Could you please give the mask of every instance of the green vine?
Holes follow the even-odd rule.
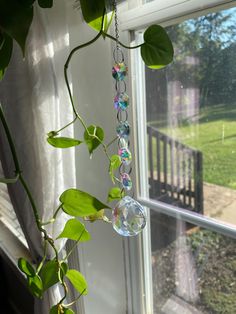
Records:
[[[104,210],[111,208],[86,192],[75,189],[68,189],[61,194],[58,205],[49,221],[42,221],[30,189],[24,178],[20,165],[12,136],[1,106],[0,107],[0,118],[10,147],[15,169],[15,178],[1,178],[0,182],[8,184],[20,181],[29,199],[37,228],[42,233],[43,247],[43,255],[37,266],[22,258],[18,260],[19,269],[26,275],[29,289],[35,297],[42,298],[44,292],[54,285],[59,283],[63,288],[64,294],[59,302],[50,309],[50,314],[57,314],[64,313],[71,314],[75,313],[70,308],[81,296],[88,294],[87,282],[83,275],[75,269],[69,269],[68,259],[79,242],[85,242],[90,240],[90,235],[81,220],[89,221],[102,220],[109,223]],[[109,162],[108,172],[113,183],[121,181],[114,174],[121,164],[120,156],[116,155],[110,156],[108,150],[117,138],[111,140],[108,144],[104,144],[104,132],[101,127],[93,125],[87,126],[85,122],[77,110],[74,102],[68,79],[68,69],[73,56],[82,49],[93,44],[101,37],[117,41],[114,37],[107,32],[112,20],[113,14],[109,18],[106,0],[96,0],[90,1],[80,0],[83,15],[86,22],[98,31],[97,35],[89,41],[74,48],[69,54],[64,66],[64,77],[74,115],[74,120],[57,130],[49,132],[47,140],[49,144],[57,148],[67,148],[83,144],[87,146],[89,153],[93,154],[94,150],[101,146]],[[24,55],[26,38],[33,18],[35,0],[26,0],[19,2],[15,0],[8,1],[3,0],[0,5],[0,79],[3,77],[11,58],[13,40],[16,40],[21,47]],[[158,25],[152,25],[144,32],[144,42],[137,46],[131,47],[119,42],[121,46],[127,49],[141,49],[141,55],[147,66],[154,68],[160,68],[171,62],[173,57],[173,47],[164,29]],[[61,234],[55,239],[49,236],[44,226],[55,222],[61,210],[74,218],[67,221]],[[84,139],[80,140],[58,136],[61,132],[72,125],[79,120],[84,129]],[[69,252],[64,257],[60,258],[59,253],[55,245],[55,240],[61,238],[73,240],[74,244]],[[124,197],[120,187],[114,187],[108,193],[108,202]],[[67,304],[68,289],[67,285],[68,280],[79,294],[71,303]],[[53,0],[38,0],[38,4],[43,8],[49,8],[53,6]],[[49,246],[53,252],[53,256],[49,259]],[[111,7],[114,2],[110,1]]]

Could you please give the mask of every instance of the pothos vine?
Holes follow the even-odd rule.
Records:
[[[1,178],[0,182],[10,184],[20,181],[27,195],[31,205],[35,221],[38,229],[42,233],[43,251],[43,255],[37,266],[22,258],[19,259],[18,264],[19,268],[25,275],[27,279],[29,289],[35,297],[42,298],[45,291],[56,284],[60,284],[64,292],[62,298],[50,310],[50,314],[58,314],[63,313],[72,314],[75,312],[70,308],[82,295],[86,295],[88,291],[86,279],[79,271],[68,267],[68,258],[79,242],[85,242],[90,240],[90,235],[81,220],[87,220],[91,221],[102,220],[109,223],[109,219],[105,215],[105,209],[111,208],[86,192],[75,189],[69,189],[63,192],[59,199],[60,203],[52,215],[52,218],[45,222],[41,220],[38,209],[33,196],[23,174],[17,155],[13,139],[1,106],[0,107],[0,119],[7,137],[15,167],[15,178]],[[48,133],[47,141],[51,145],[57,148],[67,148],[83,144],[87,145],[90,155],[96,149],[101,146],[108,160],[108,171],[113,183],[119,183],[120,179],[115,174],[116,170],[121,166],[121,159],[119,155],[109,155],[109,147],[115,142],[117,138],[113,139],[107,144],[104,141],[104,132],[101,127],[93,125],[87,126],[86,123],[79,113],[74,102],[68,79],[68,69],[73,56],[82,49],[93,44],[101,37],[108,38],[117,42],[117,39],[107,32],[111,21],[108,21],[107,9],[107,1],[85,1],[81,0],[81,8],[86,22],[94,27],[93,21],[99,17],[100,19],[100,28],[96,36],[87,42],[76,47],[70,52],[64,66],[64,77],[74,115],[74,119],[69,123],[58,130],[52,131]],[[144,42],[138,46],[130,47],[119,41],[119,45],[127,49],[134,49],[141,48],[141,54],[144,61],[149,67],[156,68],[160,68],[171,62],[173,57],[173,48],[168,36],[163,28],[158,25],[152,25],[144,32]],[[8,30],[10,28],[0,24],[1,45],[0,48],[0,70],[3,74],[7,66],[10,59],[8,54],[10,49],[5,49],[9,43],[9,38],[14,38],[20,45],[18,38],[14,37],[14,32]],[[67,221],[60,235],[55,239],[50,236],[44,226],[55,222],[60,211],[63,211],[74,218]],[[84,136],[83,140],[79,140],[71,138],[59,136],[62,131],[78,121],[80,122],[84,129]],[[65,238],[74,241],[72,248],[62,259],[55,244],[55,240],[61,238]],[[116,186],[111,188],[108,194],[108,201],[119,200],[123,197],[123,190]],[[67,283],[69,280],[79,294],[71,303],[67,303],[68,289]],[[51,7],[54,1],[44,0],[38,0],[40,7]],[[52,258],[48,258],[48,250],[50,246],[54,252]],[[29,5],[24,8],[29,10],[35,1],[26,1]],[[109,1],[109,7],[113,10],[114,1]],[[94,7],[95,9],[96,15],[94,17]],[[3,6],[7,8],[6,2]]]

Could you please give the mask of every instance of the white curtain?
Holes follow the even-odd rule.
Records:
[[[58,129],[72,121],[73,116],[63,75],[63,67],[69,51],[68,16],[67,11],[68,5],[62,0],[56,0],[53,9],[48,10],[36,8],[33,24],[28,38],[25,61],[22,60],[22,55],[19,47],[15,45],[13,58],[5,77],[0,86],[0,100],[14,138],[24,177],[29,185],[43,221],[46,221],[52,217],[53,211],[58,207],[60,194],[66,189],[75,186],[75,170],[74,149],[57,149],[50,146],[46,141],[46,135],[49,131]],[[10,194],[16,213],[29,246],[33,259],[37,259],[42,253],[41,236],[36,227],[31,207],[22,186],[18,183],[9,187]],[[0,154],[5,176],[13,176],[14,166],[9,148],[7,144],[3,128],[0,128]],[[49,313],[49,309],[60,296],[58,289],[54,289],[46,295],[42,302],[36,302],[35,313],[45,314]],[[65,214],[61,214],[56,224],[48,226],[48,232],[53,236],[57,236],[63,228],[64,222],[68,218]],[[63,136],[73,136],[73,127],[63,131]],[[62,242],[57,244],[61,246]]]

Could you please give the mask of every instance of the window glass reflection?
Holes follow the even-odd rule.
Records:
[[[159,72],[146,69],[146,97],[147,109],[150,197],[180,207],[231,223],[236,224],[236,169],[235,165],[236,151],[236,68],[235,58],[236,52],[236,28],[235,24],[236,14],[236,8],[209,14],[195,19],[191,19],[177,25],[168,27],[167,30],[174,44],[175,58],[174,63]]]
[[[182,221],[151,211],[152,262],[153,284],[153,294],[154,314],[186,313],[190,314],[217,313],[234,314],[236,307],[236,245],[235,240],[208,230],[193,226]]]

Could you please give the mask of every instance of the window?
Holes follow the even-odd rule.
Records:
[[[236,11],[232,4],[219,6],[219,1],[205,1],[204,7],[194,1],[189,1],[185,6],[176,2],[175,12],[165,10],[163,2],[153,1],[143,6],[143,12],[147,13],[146,21],[135,11],[137,17],[123,22],[123,28],[140,29],[147,24],[147,16],[162,22],[165,26],[174,44],[175,58],[174,63],[161,71],[153,71],[143,66],[137,53],[132,54],[135,83],[135,100],[138,104],[135,114],[137,121],[138,160],[139,170],[137,174],[140,190],[139,202],[148,207],[149,226],[144,233],[143,242],[144,291],[145,313],[210,313],[233,313],[235,308],[236,290],[229,288],[235,285],[234,272],[236,223],[234,196],[236,192],[235,187],[235,168],[234,164],[235,136],[235,89],[236,73],[234,63],[236,31],[234,23]],[[144,11],[148,8],[154,8],[163,5],[163,10]],[[135,37],[137,43],[142,35],[136,30]]]

